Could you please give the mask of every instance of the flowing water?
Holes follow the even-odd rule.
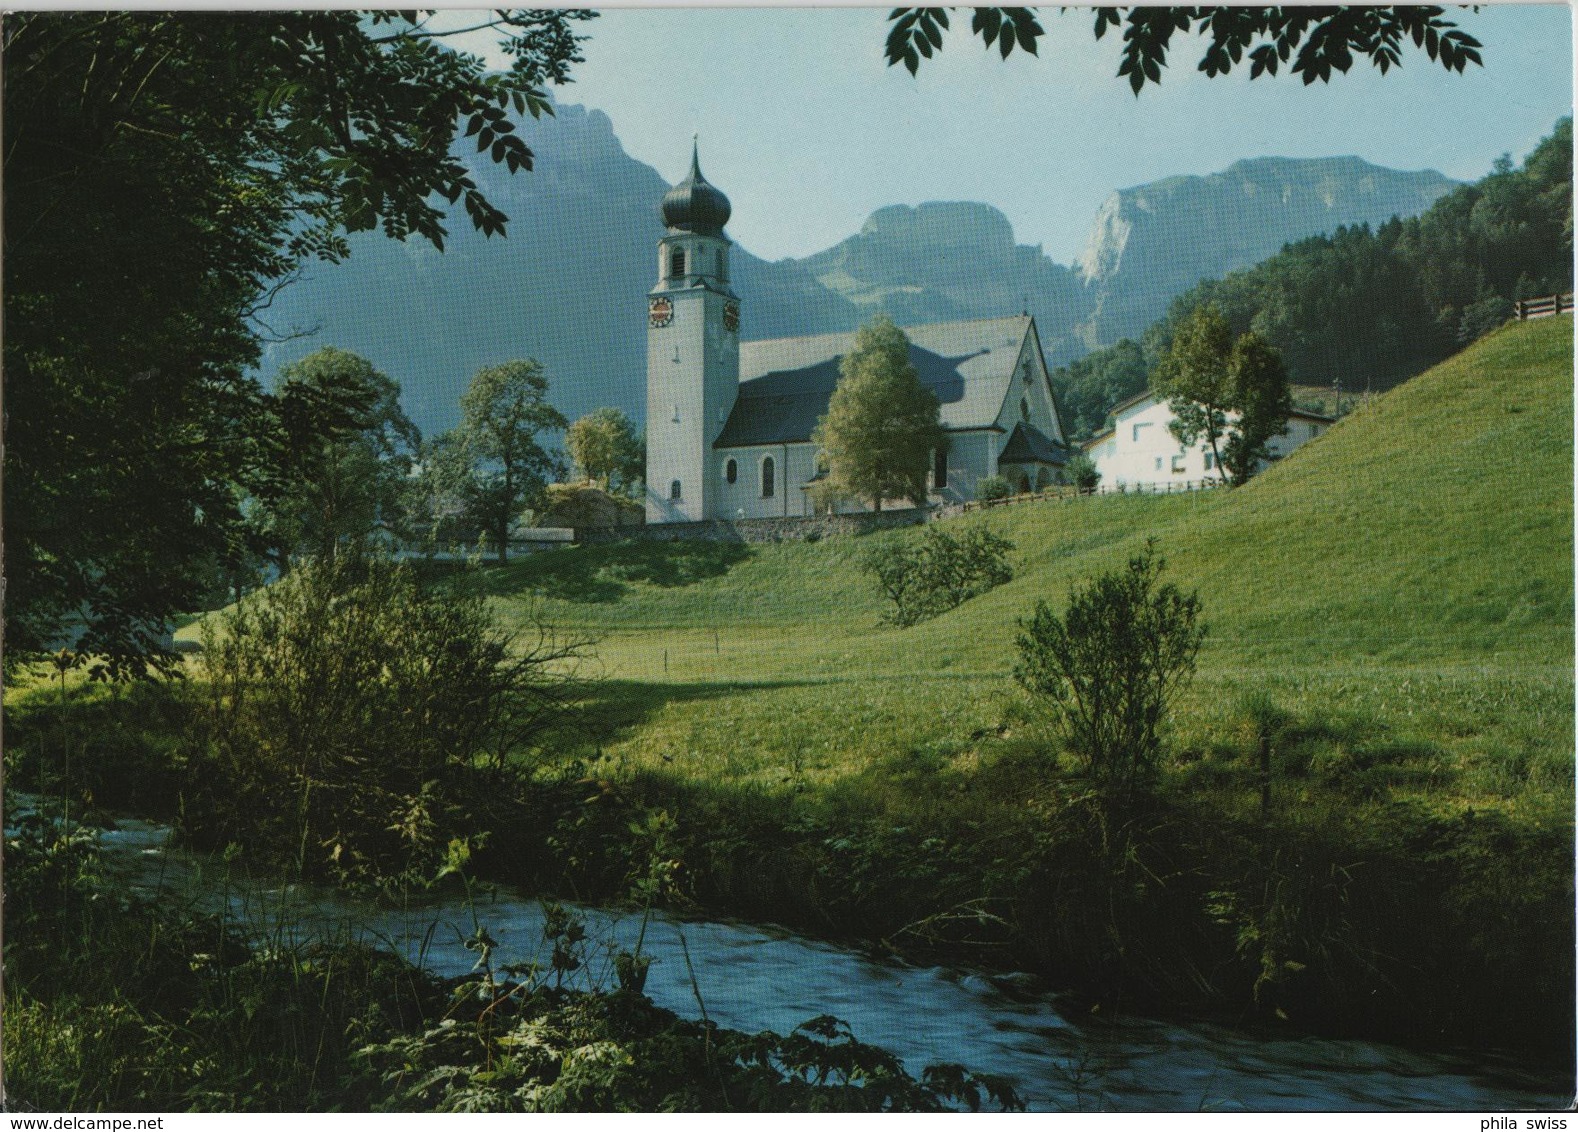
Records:
[[[690,1018],[705,1016],[729,1029],[785,1032],[816,1015],[831,1014],[848,1022],[857,1038],[898,1054],[912,1072],[943,1061],[1009,1077],[1031,1109],[1169,1111],[1224,1110],[1432,1110],[1487,1111],[1558,1108],[1573,1101],[1567,1083],[1524,1073],[1511,1058],[1421,1053],[1373,1042],[1251,1034],[1212,1024],[1162,1022],[1130,1017],[1104,1021],[1060,1009],[1058,996],[1035,989],[1034,981],[872,959],[850,950],[759,925],[695,921],[571,906],[586,925],[588,941],[580,985],[614,987],[613,953],[637,945],[653,959],[644,991],[658,1004]],[[205,894],[259,934],[353,936],[380,943],[443,976],[467,974],[478,956],[463,943],[481,924],[497,943],[494,964],[548,962],[541,902],[492,886],[468,902],[456,898],[391,907],[305,886],[265,889],[232,882],[222,861],[172,848],[167,828],[127,819],[103,837],[106,857],[131,886]]]

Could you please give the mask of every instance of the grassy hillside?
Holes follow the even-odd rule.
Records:
[[[955,522],[987,522],[1017,544],[1015,581],[932,622],[905,631],[880,626],[881,602],[855,562],[867,539],[747,547],[711,543],[577,548],[532,557],[484,576],[506,614],[597,633],[600,665],[610,679],[605,714],[620,726],[607,749],[627,763],[681,776],[749,778],[764,786],[834,780],[911,751],[967,757],[974,738],[1002,730],[1021,700],[1009,677],[1017,622],[1041,597],[1060,605],[1073,585],[1123,561],[1151,537],[1157,538],[1173,581],[1200,594],[1211,631],[1178,723],[1183,748],[1203,748],[1235,729],[1240,694],[1264,690],[1285,708],[1391,741],[1416,743],[1440,773],[1427,776],[1430,790],[1517,803],[1568,781],[1572,740],[1572,321],[1564,318],[1510,326],[1357,412],[1240,491],[1170,497],[1110,496],[1016,507]]]

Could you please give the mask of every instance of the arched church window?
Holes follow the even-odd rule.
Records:
[[[947,487],[948,464],[947,459],[947,447],[940,447],[934,451],[933,490],[941,490]]]
[[[684,276],[686,272],[686,254],[683,248],[674,249],[671,255],[671,263],[670,278],[678,278]]]
[[[737,482],[738,474],[738,467],[735,459],[731,458],[726,462],[725,469],[725,478],[727,483],[734,484]]]
[[[763,498],[772,498],[775,494],[775,465],[772,456],[763,458],[761,469],[761,494]]]
[[[1023,420],[1028,422],[1030,418],[1030,411],[1027,399],[1021,399],[1021,415]]]
[[[681,481],[677,479],[671,482],[670,489],[670,499],[676,501],[682,499],[681,488]]]

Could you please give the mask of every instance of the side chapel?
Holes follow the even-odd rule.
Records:
[[[854,346],[854,333],[741,342],[742,303],[729,284],[729,240],[723,232],[732,210],[726,195],[703,178],[694,148],[689,176],[664,196],[660,211],[666,231],[658,243],[658,280],[648,300],[646,522],[653,523],[811,515],[818,472],[812,434],[838,382],[840,358]],[[1016,491],[1046,486],[1071,457],[1033,318],[1020,316],[903,327],[920,380],[937,394],[949,445],[934,454],[929,481],[930,502],[970,500],[980,479],[1001,474]],[[866,510],[867,501],[846,500],[837,505],[843,511]]]

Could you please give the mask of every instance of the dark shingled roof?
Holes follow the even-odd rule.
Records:
[[[1013,431],[998,458],[999,464],[1015,464],[1038,463],[1064,466],[1072,454],[1072,450],[1050,438],[1027,422],[1020,422]]]
[[[846,333],[740,343],[740,394],[714,447],[721,448],[809,441],[838,381],[840,359],[853,346],[855,334]],[[921,381],[939,397],[942,427],[953,431],[989,427],[995,423],[1031,320],[1025,316],[902,328],[910,342],[910,359]]]

